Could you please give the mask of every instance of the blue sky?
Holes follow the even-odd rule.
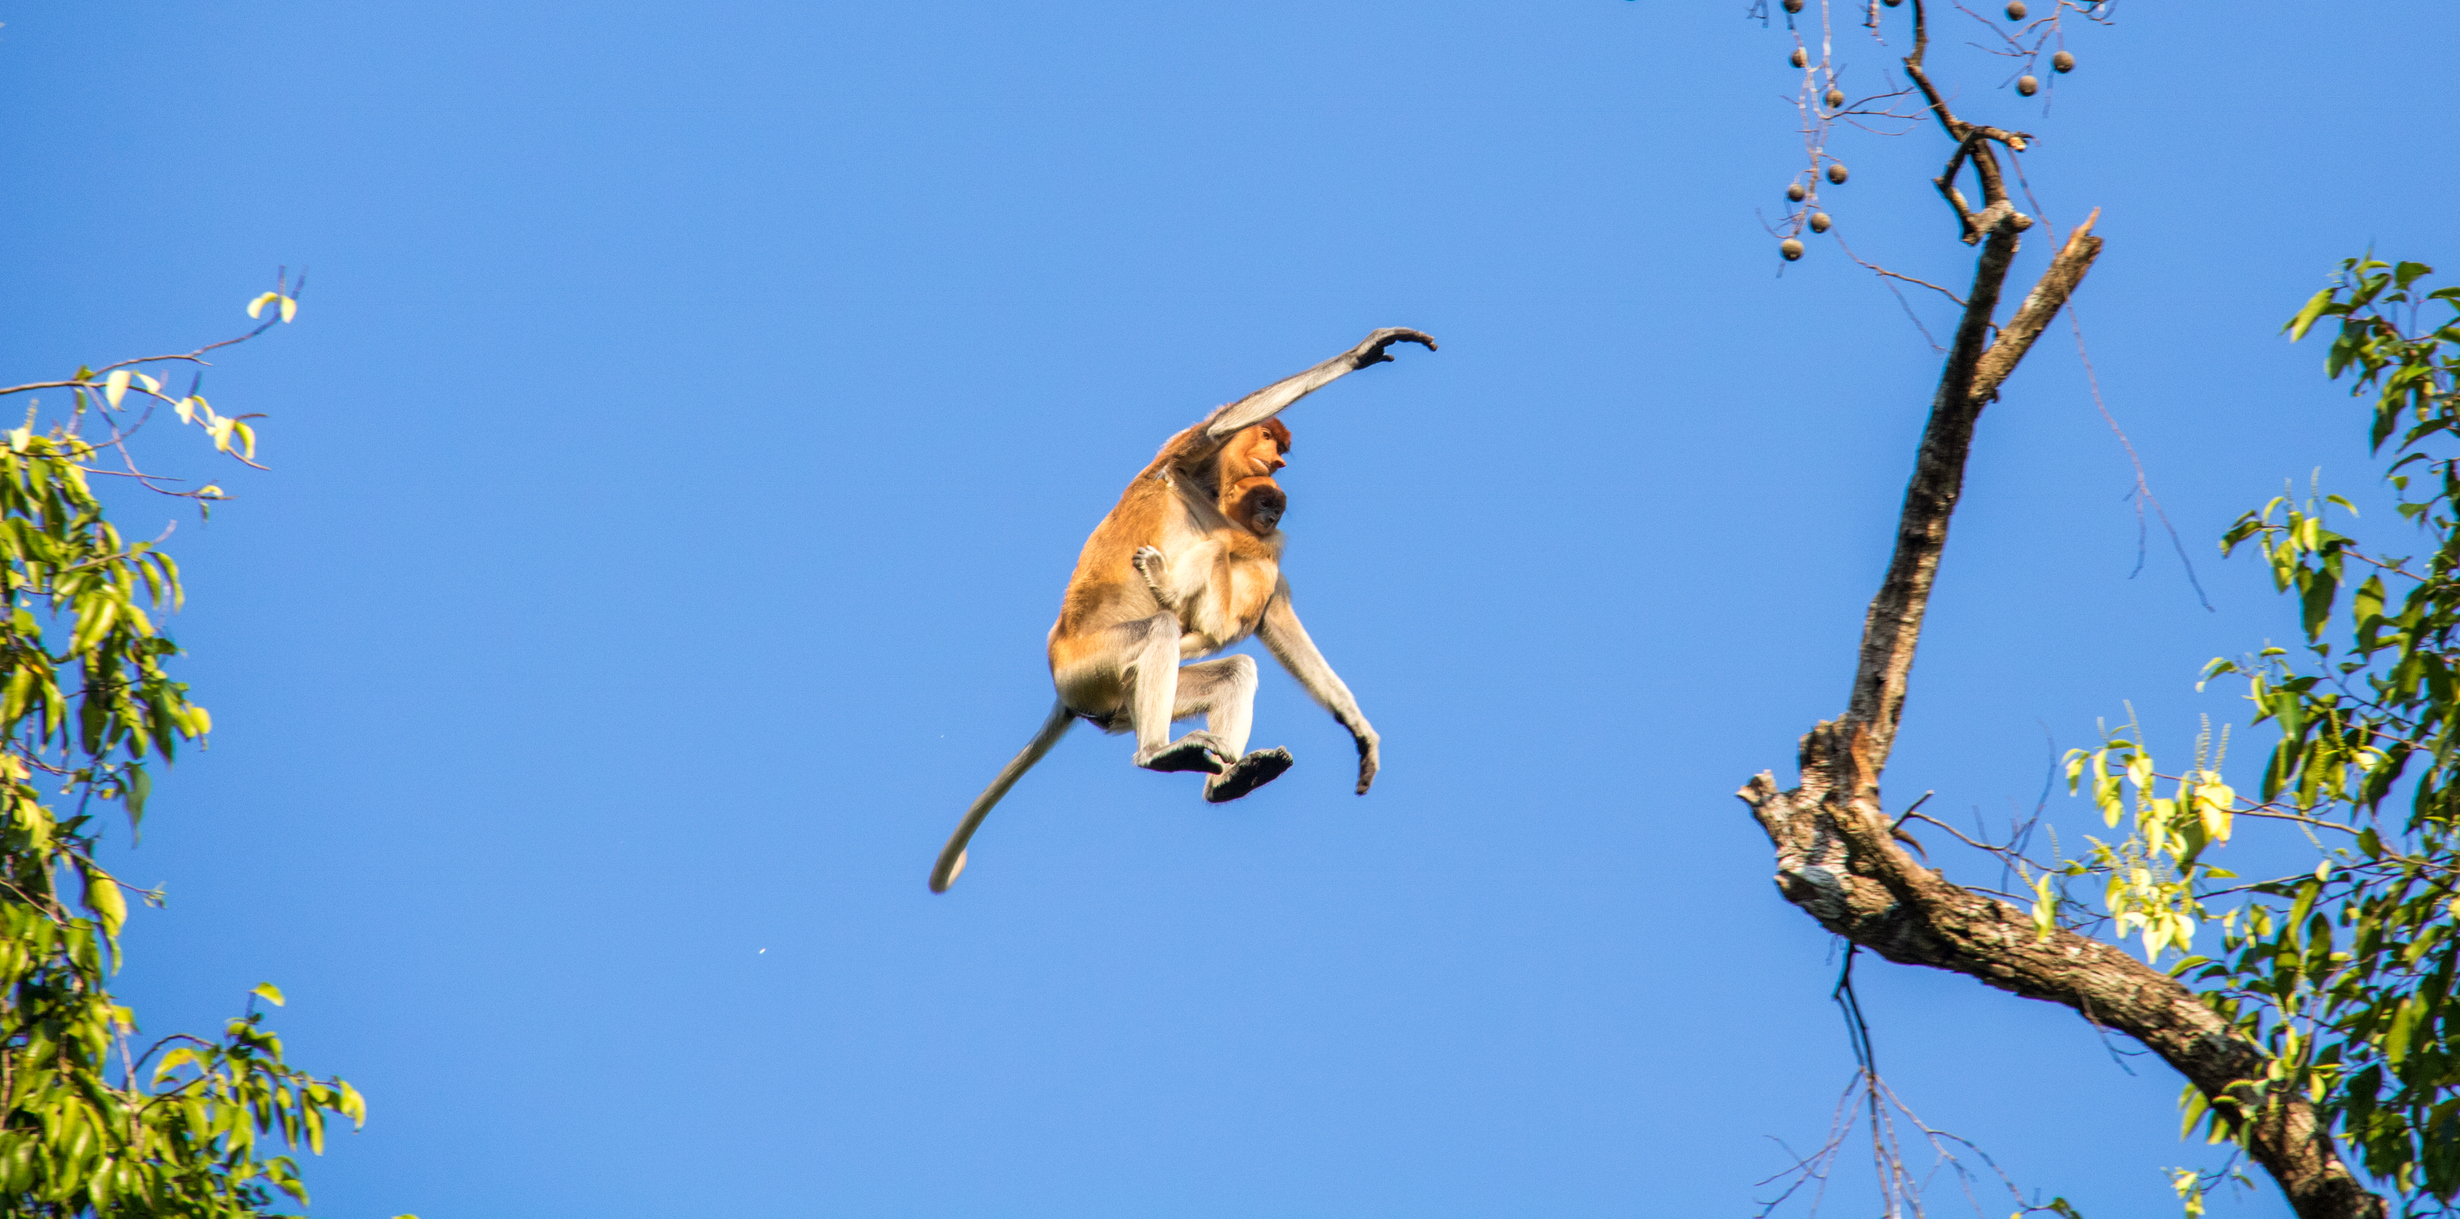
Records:
[[[125,989],[151,1032],[210,1027],[271,979],[294,1059],[362,1086],[372,1120],[308,1169],[320,1216],[1401,1216],[1749,1214],[1755,1183],[1820,1136],[1849,1071],[1828,937],[1773,893],[1767,845],[1730,791],[1838,709],[1937,364],[1893,295],[1824,240],[1784,274],[1761,224],[1798,162],[1784,35],[1725,2],[864,4],[96,3],[6,11],[0,355],[16,380],[224,337],[280,264],[310,270],[299,323],[231,354],[205,384],[219,410],[261,410],[269,474],[221,479],[242,498],[171,540],[190,577],[182,666],[218,731],[163,782],[125,874],[171,895],[133,929]],[[2353,4],[2120,7],[2119,24],[2070,36],[2081,67],[2029,102],[1951,36],[1934,59],[1970,117],[2038,132],[2029,180],[2062,229],[2098,205],[2109,246],[2077,302],[2103,389],[2185,537],[2216,612],[2203,610],[2158,533],[2140,576],[2130,472],[2058,327],[1985,417],[1887,790],[1963,816],[2032,808],[2051,760],[2133,705],[2172,752],[2240,701],[2192,689],[2201,662],[2295,630],[2251,561],[2220,562],[2210,543],[2236,514],[2321,466],[2328,490],[2371,491],[2358,414],[2276,330],[2340,257],[2367,248],[2449,265],[2457,167],[2435,151],[2460,9]],[[1076,734],[997,811],[948,897],[923,887],[940,839],[1048,705],[1041,641],[1081,539],[1161,439],[1206,409],[1394,324],[1441,339],[1294,408],[1288,567],[1311,630],[1385,736],[1375,792],[1351,796],[1347,737],[1268,665],[1254,743],[1291,747],[1299,767],[1241,805],[1203,806],[1190,779],[1133,771],[1121,740]],[[2176,1139],[2175,1078],[2147,1059],[2127,1071],[2073,1015],[1939,974],[1862,969],[1881,1065],[1914,1108],[2090,1214],[2158,1213],[2166,1166],[2218,1159]],[[1963,278],[1966,254],[1928,183],[1947,150],[1924,132],[1839,139],[1855,176],[1827,198],[1856,251],[1914,275]],[[1842,35],[1849,69],[1875,79],[1889,53]],[[126,500],[126,528],[149,532],[169,505]],[[2268,1191],[2215,1213],[2285,1215]]]

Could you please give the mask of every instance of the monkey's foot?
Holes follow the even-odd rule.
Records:
[[[1157,747],[1150,752],[1140,751],[1133,761],[1136,766],[1157,772],[1201,771],[1211,774],[1222,774],[1226,768],[1225,759],[1227,751],[1220,740],[1209,733],[1199,731],[1190,733],[1176,741]]]
[[[1139,574],[1161,608],[1176,613],[1178,600],[1166,588],[1166,556],[1159,548],[1147,545],[1138,549],[1131,557],[1131,564]]]
[[[1227,770],[1207,782],[1203,796],[1208,802],[1222,803],[1238,799],[1279,777],[1294,765],[1294,759],[1286,748],[1275,748],[1250,752],[1233,763]]]

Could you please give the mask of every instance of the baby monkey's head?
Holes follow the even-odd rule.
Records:
[[[1235,433],[1220,453],[1218,472],[1218,507],[1222,515],[1260,536],[1272,533],[1286,509],[1287,496],[1270,476],[1288,464],[1284,458],[1291,445],[1291,432],[1277,417]]]

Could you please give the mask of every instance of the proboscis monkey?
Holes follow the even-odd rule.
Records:
[[[1359,755],[1357,793],[1367,793],[1379,766],[1379,739],[1352,694],[1312,643],[1291,605],[1289,585],[1279,566],[1286,495],[1271,476],[1285,465],[1292,433],[1276,416],[1299,399],[1350,372],[1392,359],[1385,350],[1398,341],[1436,349],[1436,341],[1414,329],[1378,329],[1349,351],[1222,407],[1168,440],[1087,540],[1047,645],[1057,698],[1041,729],[971,805],[936,862],[929,881],[933,892],[944,892],[965,866],[967,843],[995,804],[1081,717],[1112,733],[1135,733],[1134,765],[1159,772],[1205,772],[1204,797],[1213,803],[1237,799],[1279,776],[1293,764],[1286,749],[1247,750],[1258,670],[1248,655],[1199,660],[1256,635],[1310,695],[1352,733]],[[1170,723],[1202,714],[1206,728],[1170,740]]]

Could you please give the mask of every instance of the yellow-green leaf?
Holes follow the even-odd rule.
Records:
[[[2313,324],[2332,302],[2337,289],[2328,288],[2315,294],[2293,319],[2288,328],[2292,342],[2301,340]]]
[[[82,904],[100,920],[105,935],[115,937],[126,918],[126,904],[116,881],[100,869],[90,864],[86,864],[81,868],[84,887]]]

